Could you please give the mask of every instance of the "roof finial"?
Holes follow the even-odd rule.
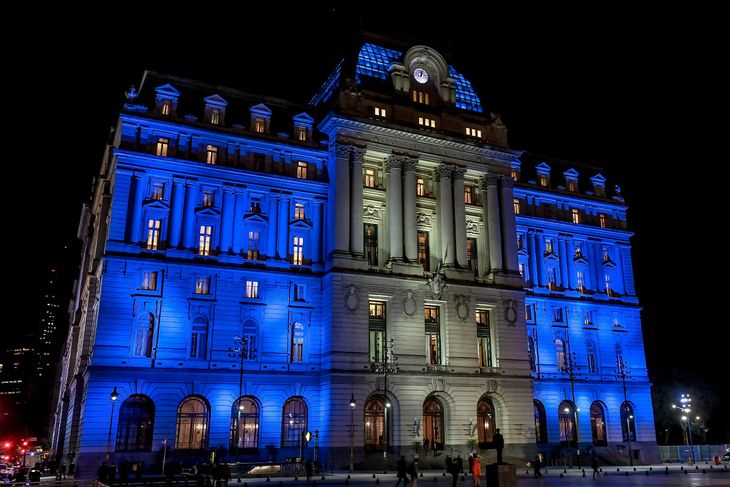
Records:
[[[132,101],[136,98],[138,93],[133,84],[132,84],[130,89],[129,91],[125,91],[125,96],[127,100]]]

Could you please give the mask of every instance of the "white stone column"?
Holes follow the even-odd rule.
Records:
[[[564,237],[558,237],[559,251],[559,256],[561,268],[561,286],[565,289],[570,289],[570,275],[568,267],[568,262],[573,259],[573,251]]]
[[[220,247],[219,252],[222,254],[227,253],[231,250],[234,215],[235,205],[233,188],[229,187],[225,187],[223,190],[223,200],[221,222],[221,228]]]
[[[289,212],[289,197],[281,197],[279,200],[278,225],[277,246],[278,251],[276,256],[280,259],[286,260],[288,257],[288,230],[290,217]]]
[[[483,187],[481,191],[482,215],[482,219],[483,223],[481,227],[481,232],[483,243],[483,255],[485,256],[484,263],[484,277],[488,276],[490,274],[492,267],[490,245],[491,244],[488,226],[488,216],[487,197],[486,188]]]
[[[483,175],[482,183],[487,195],[486,201],[487,215],[487,225],[489,237],[489,245],[491,268],[492,271],[499,271],[503,270],[502,248],[501,250],[502,240],[499,213],[498,175],[492,174]]]
[[[593,274],[589,277],[593,280],[594,290],[597,292],[601,292],[605,293],[605,279],[603,270],[600,261],[600,250],[597,244],[593,243],[589,243],[588,245],[590,249],[589,257],[591,270],[590,274]]]
[[[455,167],[452,172],[453,186],[454,229],[455,235],[455,251],[456,261],[459,267],[466,268],[467,264],[466,245],[466,231],[465,208],[464,185],[464,176],[466,172],[466,168]]]
[[[403,159],[401,156],[391,155],[386,161],[386,171],[389,175],[387,195],[388,199],[388,206],[390,242],[390,261],[402,261],[403,255],[403,237],[402,228],[403,224],[401,167]]]
[[[452,265],[456,262],[455,248],[454,225],[453,198],[451,180],[452,166],[443,164],[436,169],[436,181],[439,182],[439,221],[441,240],[441,255],[444,265]]]
[[[417,263],[417,222],[416,199],[416,170],[417,158],[405,157],[402,170],[403,170],[403,225],[405,249],[405,259],[412,263]]]
[[[334,228],[333,252],[349,254],[350,250],[350,227],[349,223],[350,213],[350,189],[349,166],[351,146],[338,143],[330,145],[330,158],[329,162],[330,176],[330,191],[329,197],[331,218],[329,220]]]
[[[180,179],[174,179],[171,198],[172,198],[171,207],[171,215],[169,227],[169,248],[175,248],[179,247],[182,228],[183,204],[184,206],[185,190],[184,181]]]
[[[575,269],[574,261],[575,243],[571,238],[566,241],[566,246],[568,249],[567,260],[568,286],[571,289],[577,289],[577,277]]]
[[[507,175],[500,175],[501,187],[501,196],[502,200],[501,209],[501,213],[504,248],[504,263],[506,267],[506,271],[512,273],[519,273],[516,237],[516,219],[514,211],[514,196],[513,191],[514,179]]]
[[[132,201],[132,206],[131,210],[132,214],[131,228],[129,232],[130,241],[134,243],[139,243],[141,239],[140,234],[144,225],[146,227],[147,222],[142,222],[142,209],[145,193],[145,186],[146,178],[144,174],[134,173],[132,176],[131,180],[134,193]]]
[[[538,247],[536,243],[536,237],[534,232],[528,232],[527,240],[529,257],[529,272],[530,274],[529,279],[533,287],[538,285],[538,272],[537,257]]]
[[[316,201],[311,204],[312,212],[313,213],[311,218],[313,227],[312,234],[312,263],[317,263],[321,262],[321,244],[323,236],[322,233],[322,219],[321,215],[322,209],[322,202]]]
[[[544,262],[545,248],[545,237],[543,233],[538,233],[535,235],[536,241],[535,252],[537,263],[537,276],[538,280],[535,285],[542,287],[546,286],[546,271]]]
[[[277,244],[278,204],[279,204],[278,197],[273,195],[268,195],[269,203],[267,235],[267,247],[266,252],[267,258],[275,258],[277,254]]]
[[[196,182],[189,181],[186,185],[185,198],[185,204],[183,230],[183,248],[189,249],[193,247],[193,244],[195,232],[195,210],[197,203],[197,196],[198,190]]]
[[[362,167],[363,159],[366,149],[361,147],[357,147],[353,146],[351,150],[351,159],[352,163],[351,174],[350,234],[350,251],[355,256],[362,256],[364,251],[363,242],[363,192]]]

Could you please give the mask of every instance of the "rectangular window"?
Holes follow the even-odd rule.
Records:
[[[386,303],[382,301],[369,300],[369,358],[371,363],[382,363],[391,358],[386,356],[387,350],[387,344],[385,340],[386,332]]]
[[[161,137],[157,139],[156,150],[156,156],[168,157],[169,140],[168,138]]]
[[[299,127],[297,131],[297,139],[300,141],[306,141],[308,140],[307,133],[307,128],[303,127]]]
[[[161,108],[161,111],[162,115],[170,115],[171,113],[171,107],[172,105],[171,100],[163,100]]]
[[[439,307],[437,306],[424,305],[424,321],[427,356],[427,360],[430,365],[441,365],[441,349],[440,330]]]
[[[430,100],[429,95],[429,93],[422,92],[417,90],[413,90],[412,95],[412,100],[417,103],[424,104],[428,105]]]
[[[550,238],[546,238],[545,241],[545,254],[549,254],[553,253],[553,240]]]
[[[581,244],[577,244],[574,251],[574,258],[578,259],[579,258],[583,257],[583,252]]]
[[[144,272],[143,277],[141,289],[148,291],[157,291],[157,286],[158,272],[153,271],[151,272]]]
[[[585,275],[583,271],[577,271],[576,274],[578,290],[582,293],[586,292],[585,279]]]
[[[247,260],[259,260],[260,238],[260,233],[257,231],[248,231],[248,241]]]
[[[549,183],[549,179],[547,175],[543,174],[542,174],[538,176],[539,184],[540,186],[544,187],[548,187]]]
[[[303,302],[306,301],[305,289],[305,285],[294,284],[293,289],[293,301],[299,302]]]
[[[212,235],[212,226],[201,225],[199,233],[199,247],[198,251],[199,255],[206,256],[210,255]]]
[[[364,186],[370,188],[376,188],[377,185],[376,182],[375,170],[370,168],[366,168],[364,171]]]
[[[553,321],[556,322],[562,323],[564,317],[563,308],[559,307],[554,307],[553,310]]]
[[[599,214],[599,223],[601,228],[606,228],[607,220],[606,215],[604,214]]]
[[[470,270],[474,271],[476,275],[478,268],[478,263],[477,242],[477,238],[466,238],[466,246],[467,268]]]
[[[364,235],[365,257],[370,266],[378,266],[378,227],[374,224],[364,224]]]
[[[257,133],[264,133],[265,131],[265,120],[262,118],[255,118],[254,123],[254,131]]]
[[[428,232],[422,231],[418,231],[417,240],[417,255],[418,263],[422,265],[424,271],[430,271],[430,256],[429,243]]]
[[[147,244],[146,246],[148,250],[157,250],[160,242],[160,238],[161,226],[162,220],[158,220],[150,219],[148,222],[148,229]]]
[[[520,204],[520,200],[516,198],[514,198],[513,201],[514,213],[516,214],[520,214],[520,209],[521,211]]]
[[[249,211],[249,213],[254,214],[261,214],[261,201],[259,197],[251,197]]]
[[[533,309],[534,305],[532,304],[526,304],[525,307],[525,318],[527,322],[533,322],[534,320],[534,313]]]
[[[300,179],[308,179],[308,168],[309,164],[307,162],[299,161],[298,160],[297,167],[297,178]]]
[[[195,285],[195,294],[206,295],[210,294],[210,276],[204,277],[197,277]]]
[[[577,182],[573,180],[568,180],[567,183],[567,187],[568,191],[575,192],[577,192]]]
[[[219,109],[212,109],[210,113],[210,123],[216,125],[220,124],[220,116],[221,114]]]
[[[607,262],[610,261],[610,257],[609,253],[608,248],[604,247],[603,249],[602,247],[602,256],[603,262]]]
[[[584,325],[590,325],[593,323],[592,316],[592,312],[590,311],[585,311],[583,321],[584,321]]]
[[[597,372],[597,365],[595,353],[591,352],[590,351],[587,355],[587,364],[588,372],[591,374],[596,374]]]
[[[417,196],[426,196],[425,189],[425,183],[423,179],[422,178],[418,178],[416,182],[417,190]]]
[[[292,263],[295,265],[303,265],[303,251],[304,241],[303,237],[299,237],[295,236],[293,240],[293,244]]]
[[[605,274],[604,278],[605,280],[605,290],[607,295],[612,296],[613,294],[612,288],[611,277],[609,274]]]
[[[246,298],[256,299],[259,298],[259,285],[258,281],[246,281]]]
[[[524,247],[524,235],[521,233],[517,233],[516,237],[517,243],[517,248],[518,250],[522,250]]]
[[[594,192],[596,196],[600,197],[604,197],[605,195],[605,188],[602,186],[595,185],[594,188]]]
[[[214,207],[215,201],[215,190],[205,189],[203,191],[202,198],[203,196],[202,205],[204,207]]]
[[[482,130],[468,127],[466,129],[466,134],[467,136],[481,138],[482,136]]]
[[[378,107],[374,107],[374,115],[378,117],[385,118],[386,116],[386,109],[384,108]]]
[[[477,339],[477,343],[479,363],[480,367],[493,367],[491,343],[490,321],[489,310],[483,309],[477,309],[476,312]]]
[[[436,121],[433,119],[423,117],[419,116],[418,121],[419,125],[432,128],[436,128]]]
[[[551,290],[557,290],[557,271],[555,267],[551,267],[549,268],[548,269],[548,288]]]
[[[205,359],[207,346],[207,324],[199,323],[194,323],[192,329],[190,351],[190,357],[197,359]]]
[[[511,172],[511,176],[514,181],[517,181],[519,178],[519,173],[517,170],[513,169]]]
[[[305,220],[305,210],[304,203],[297,202],[295,203],[295,207],[294,209],[295,215],[294,215],[296,220]]]
[[[291,335],[290,350],[290,356],[291,362],[303,362],[304,331],[304,326],[300,323],[294,323],[292,327]]]
[[[439,306],[430,306],[426,305],[424,308],[424,321],[428,324],[432,323],[439,324]]]
[[[571,210],[572,222],[575,224],[579,224],[581,223],[580,218],[580,214],[578,209],[573,209]]]
[[[464,200],[465,204],[474,204],[474,188],[471,186],[465,186],[464,189]]]
[[[152,190],[151,199],[153,200],[160,201],[164,200],[165,194],[165,183],[158,182],[152,184]]]
[[[215,165],[217,163],[218,151],[218,147],[213,145],[207,145],[206,148],[206,163],[209,164]]]
[[[525,281],[526,272],[525,271],[525,264],[523,263],[519,263],[519,270],[522,280]]]

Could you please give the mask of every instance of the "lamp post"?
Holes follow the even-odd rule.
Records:
[[[233,336],[233,346],[229,348],[229,356],[239,358],[239,387],[237,415],[237,430],[235,434],[236,442],[236,449],[240,443],[241,445],[241,414],[243,413],[244,407],[241,401],[244,366],[244,359],[247,358],[249,353],[254,354],[254,351],[248,349],[248,339],[245,337]]]
[[[695,463],[691,427],[691,404],[692,400],[689,394],[681,394],[680,402],[680,406],[673,404],[672,409],[678,409],[682,414],[681,419],[684,429],[686,421],[686,432],[685,437],[689,447],[690,453],[689,457],[690,465]],[[696,415],[696,420],[700,420],[700,417]]]
[[[626,379],[631,375],[627,365],[623,360],[623,357],[617,355],[616,362],[616,376],[621,379],[623,387],[624,403],[628,410]],[[629,461],[630,464],[633,468],[633,458],[631,442],[632,431],[630,426],[633,415],[632,416],[627,409],[626,419],[627,425],[627,437]]]
[[[576,379],[574,370],[581,368],[575,365],[576,361],[575,352],[568,352],[566,355],[570,383],[573,408],[573,413],[575,424],[576,445],[577,465],[580,469],[581,463],[580,465],[579,428],[579,418],[578,413],[580,410],[577,406],[575,395],[575,391],[574,384]]]
[[[112,429],[114,413],[116,402],[119,396],[116,386],[115,386],[110,396],[112,403],[112,407],[109,425],[107,443],[105,459],[108,464],[110,460],[111,446],[111,441]]]
[[[388,379],[388,373],[396,373],[399,371],[398,364],[398,358],[394,354],[394,342],[392,337],[388,343],[387,339],[384,341],[388,344],[383,352],[383,362],[375,368],[376,372],[383,372],[384,376],[384,410],[383,435],[383,454],[384,460],[387,460],[388,430],[387,432],[389,408],[392,407],[387,395],[388,389],[387,381]],[[387,338],[387,329],[386,331],[386,336]]]
[[[354,473],[354,411],[356,407],[356,402],[353,394],[352,393],[349,405],[351,409],[351,421],[350,444],[350,473]]]

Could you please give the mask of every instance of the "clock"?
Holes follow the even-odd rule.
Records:
[[[427,82],[429,78],[427,71],[425,69],[418,67],[420,68],[416,68],[413,72],[413,76],[415,80],[419,83],[423,84]]]

